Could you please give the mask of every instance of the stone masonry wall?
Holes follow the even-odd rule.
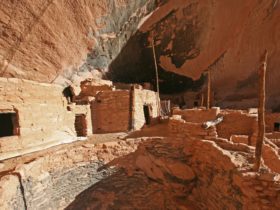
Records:
[[[27,149],[34,147],[52,143],[56,144],[74,140],[75,136],[74,123],[74,114],[66,109],[67,104],[62,95],[62,87],[55,85],[38,83],[26,80],[0,78],[0,111],[11,110],[16,110],[19,118],[20,135],[18,136],[4,137],[0,139],[0,159],[3,158],[3,153],[10,152],[10,156],[12,156],[20,154],[20,150]]]
[[[135,89],[133,92],[129,90],[103,91],[97,94],[96,100],[92,102],[92,113],[93,121],[92,119],[93,129],[94,133],[107,133],[124,131],[128,131],[132,126],[132,117],[134,120],[134,129],[138,130],[142,128],[145,123],[144,108],[143,110],[144,105],[150,105],[152,109],[151,117],[154,118],[158,116],[157,104],[156,97],[157,97],[155,92],[148,90],[139,89]],[[134,92],[134,96],[130,95]],[[134,111],[131,110],[134,109]]]
[[[125,131],[129,130],[130,120],[131,115],[130,110],[130,92],[125,90],[119,90],[115,91],[104,91],[97,94],[96,100],[92,102],[92,117],[93,133],[108,133]]]

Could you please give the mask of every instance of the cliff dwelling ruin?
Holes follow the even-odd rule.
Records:
[[[280,47],[280,4],[278,0],[104,0],[81,1],[69,0],[2,0],[0,4],[0,210],[164,210],[280,210],[280,91],[279,87]]]

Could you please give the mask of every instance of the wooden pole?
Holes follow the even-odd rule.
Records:
[[[208,78],[207,93],[207,109],[210,109],[211,105],[211,72],[212,71],[208,70]]]
[[[161,116],[160,99],[159,92],[159,83],[158,68],[156,57],[155,45],[154,40],[154,35],[152,35],[152,45],[153,55],[155,68],[156,78],[156,87],[157,99],[158,115],[159,116]]]
[[[201,93],[201,101],[200,106],[203,107],[204,105],[204,95],[205,94]]]
[[[130,120],[131,120],[130,124],[130,128],[128,129],[133,130],[135,130],[135,111],[136,113],[135,108],[135,87],[136,86],[132,85],[130,91],[130,109],[131,113],[130,113],[131,115]]]
[[[262,149],[263,143],[265,136],[265,106],[266,94],[265,96],[266,90],[265,88],[266,84],[266,74],[267,64],[267,60],[268,54],[266,49],[265,52],[261,62],[263,62],[262,63],[259,69],[259,99],[258,118],[258,138],[256,143],[255,156],[255,165],[254,167],[255,171],[258,171],[260,167],[262,153]]]

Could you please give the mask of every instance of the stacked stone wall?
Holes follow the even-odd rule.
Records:
[[[128,131],[130,127],[131,114],[130,107],[130,92],[126,90],[120,90],[116,91],[104,91],[97,94],[96,100],[92,102],[92,117],[93,133],[110,133],[115,132]]]

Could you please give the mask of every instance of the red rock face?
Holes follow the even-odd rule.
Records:
[[[140,19],[142,15],[148,12],[146,3],[152,5],[153,1],[143,1],[119,0],[109,1],[105,0],[91,1],[84,1],[64,0],[60,1],[46,0],[40,0],[35,2],[30,0],[16,1],[12,0],[2,1],[0,7],[0,24],[1,28],[0,33],[0,76],[22,78],[44,82],[52,82],[62,77],[66,78],[72,75],[84,64],[88,53],[95,49],[93,53],[95,58],[101,57],[99,62],[93,64],[91,68],[100,68],[100,63],[104,64],[101,67],[105,68],[116,52],[111,52],[107,46],[108,42],[117,38],[121,40],[124,34],[117,35],[121,29],[124,32],[129,31],[133,32],[135,29],[129,27],[129,20],[136,14]],[[121,41],[118,46],[122,46],[125,41]],[[124,24],[128,25],[126,28],[121,28]]]
[[[79,17],[79,11],[86,11],[87,5],[82,5],[78,3],[74,4],[70,2],[63,1],[59,3],[50,1],[38,1],[35,3],[31,1],[4,1],[1,5],[1,17],[2,25],[1,48],[2,61],[1,76],[8,76],[25,78],[42,81],[52,81],[57,75],[61,71],[73,65],[79,65],[82,58],[86,56],[87,47],[91,47],[90,39],[86,36],[94,25],[93,18],[97,18],[106,12],[106,5],[93,3],[92,7],[93,11],[88,13],[94,12],[95,16],[85,15]]]
[[[74,1],[38,1],[34,2],[29,0],[19,1],[6,0],[0,5],[0,22],[1,26],[0,47],[1,76],[22,78],[46,82],[62,83],[66,80],[73,80],[73,75],[79,72],[90,72],[95,69],[107,70],[109,65],[118,55],[135,31],[139,28],[140,34],[146,34],[152,30],[156,31],[158,61],[162,69],[190,77],[197,80],[205,70],[209,69],[213,70],[213,85],[217,106],[232,107],[238,104],[239,108],[244,108],[257,105],[257,70],[259,63],[259,58],[265,49],[269,51],[268,68],[268,107],[276,110],[280,101],[277,96],[279,88],[277,88],[280,47],[279,41],[280,33],[280,5],[277,0],[260,1],[256,0],[237,0],[233,1],[213,0],[194,1],[184,0],[172,0],[160,1],[146,0],[108,1],[104,0],[80,2]],[[147,61],[150,55],[146,55],[135,61],[128,69],[141,65],[141,69],[151,69],[152,63]],[[123,66],[127,66],[128,59],[121,59]],[[136,51],[131,57],[141,56]],[[142,39],[135,40],[142,43]]]
[[[259,64],[259,60],[265,49],[269,50],[268,71],[268,84],[267,88],[269,105],[270,108],[277,108],[277,103],[279,103],[275,97],[278,93],[277,86],[277,82],[279,78],[277,71],[279,64],[280,45],[277,39],[280,32],[280,25],[278,21],[280,17],[280,6],[278,2],[274,0],[264,1],[251,0],[241,1],[223,1],[219,0],[213,1],[178,1],[170,1],[158,8],[143,25],[141,30],[145,32],[155,28],[161,47],[161,55],[159,56],[160,66],[164,69],[196,79],[200,77],[201,73],[208,69],[213,70],[213,85],[216,99],[219,106],[231,106],[238,105],[241,107],[256,106],[257,86],[257,71]]]

